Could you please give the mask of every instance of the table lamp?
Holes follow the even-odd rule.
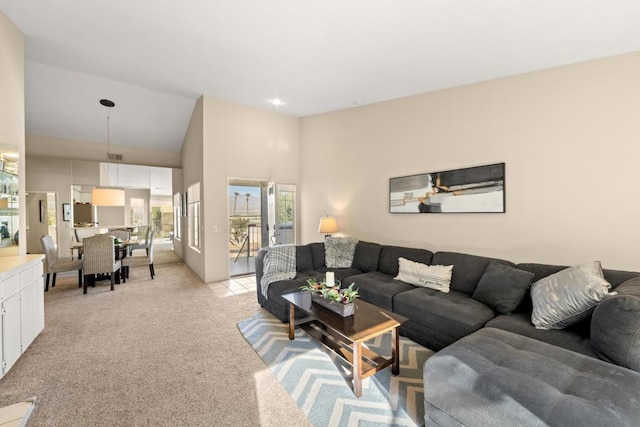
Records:
[[[326,217],[321,217],[318,232],[325,234],[325,238],[331,236],[331,233],[337,233],[338,229],[335,217],[324,216]]]

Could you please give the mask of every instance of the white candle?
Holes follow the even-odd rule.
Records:
[[[329,272],[326,273],[326,284],[328,287],[332,287],[335,285],[335,281],[334,272],[329,271]]]

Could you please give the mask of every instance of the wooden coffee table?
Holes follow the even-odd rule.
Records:
[[[290,303],[289,339],[293,341],[295,328],[294,313],[296,307],[312,316],[302,321],[298,326],[308,334],[344,359],[352,367],[353,381],[353,391],[357,398],[362,396],[362,380],[391,365],[393,375],[399,375],[399,340],[398,327],[409,319],[360,300],[356,300],[355,315],[343,317],[317,304],[312,303],[311,294],[308,290],[281,295]],[[390,358],[385,358],[363,346],[363,342],[383,334],[391,331],[392,343],[392,354]]]

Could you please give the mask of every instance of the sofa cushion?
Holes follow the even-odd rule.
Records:
[[[620,294],[609,298],[598,305],[593,314],[591,321],[591,342],[594,351],[601,359],[609,361],[621,366],[640,372],[640,278],[636,278],[629,281],[633,288],[625,282],[618,287]]]
[[[344,279],[350,276],[358,275],[363,273],[363,271],[356,268],[330,268],[323,266],[315,270],[321,275],[322,279],[326,277],[326,272],[331,271],[335,273],[335,279],[340,280],[342,287],[347,287],[350,283],[346,284]]]
[[[531,322],[531,318],[530,314],[517,312],[509,315],[499,315],[495,318],[490,320],[484,327],[491,327],[511,332],[554,345],[592,357],[597,357],[593,350],[589,334],[590,327],[589,323],[572,325],[565,329],[551,330],[547,330],[537,329]]]
[[[451,289],[466,293],[472,295],[476,288],[477,284],[482,276],[487,267],[492,261],[507,265],[513,266],[514,264],[509,261],[460,253],[448,252],[437,252],[434,255],[431,263],[441,265],[454,265],[451,285]]]
[[[302,271],[313,270],[313,264],[312,260],[311,251],[308,245],[297,245],[296,248],[296,269],[298,272]]]
[[[546,277],[534,283],[531,288],[531,296],[533,305],[532,322],[538,329],[560,329],[577,322],[590,316],[596,305],[610,295],[610,285],[603,277],[600,261],[593,261],[569,268]]]
[[[354,282],[354,288],[359,290],[359,298],[365,301],[390,311],[393,311],[393,300],[396,294],[416,288],[414,286],[394,279],[393,277],[379,272],[371,272],[358,275],[346,277],[343,283],[348,285]]]
[[[372,272],[377,270],[380,253],[382,246],[376,243],[374,243],[359,241],[356,246],[352,267],[360,270],[363,272]]]
[[[324,242],[315,242],[307,245],[311,252],[312,257],[313,269],[316,270],[320,267],[325,266],[325,249]]]
[[[473,299],[468,295],[462,292],[452,290],[448,293],[444,293],[428,288],[417,288],[396,295],[393,302],[393,311],[410,319],[410,323],[415,322],[427,326],[432,329],[440,331],[458,339],[471,333],[483,327],[487,321],[495,317],[494,311],[489,307]]]
[[[637,401],[640,388],[640,375],[627,369],[512,333],[491,328],[483,329],[453,344],[427,359],[423,370],[425,408],[428,425],[504,426],[635,426],[640,419],[640,406]]]
[[[443,292],[449,292],[449,288],[451,280],[453,266],[428,265],[411,261],[401,257],[399,260],[399,272],[395,279],[409,283],[416,286],[431,288]]]
[[[398,273],[399,269],[399,258],[402,257],[415,262],[419,262],[425,264],[431,264],[433,253],[425,249],[410,248],[391,246],[382,246],[379,262],[377,270],[378,271],[395,277]]]
[[[475,299],[491,307],[500,313],[505,314],[511,314],[520,304],[530,286],[533,273],[522,270],[495,262],[491,262],[487,267],[480,280],[472,296]]]
[[[351,268],[358,239],[351,237],[327,237],[325,240],[325,265],[329,268]]]

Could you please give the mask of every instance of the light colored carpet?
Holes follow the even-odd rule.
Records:
[[[130,279],[111,292],[107,281],[100,282],[85,295],[77,286],[77,275],[59,276],[57,285],[45,294],[45,329],[0,382],[0,407],[36,396],[39,400],[27,426],[282,426],[285,419],[288,425],[304,426],[310,423],[238,331],[236,323],[260,311],[254,292],[220,298],[183,263],[156,264],[156,280],[150,280],[147,267],[132,269]]]
[[[297,329],[294,341],[288,340],[288,326],[269,314],[260,313],[239,323],[238,327],[248,341],[273,372],[310,420],[315,427],[384,426],[415,426],[424,424],[423,364],[433,352],[404,337],[400,337],[400,375],[393,376],[389,367],[363,381],[363,392],[361,398],[356,398],[351,389],[351,371],[344,361],[312,339],[304,331]],[[389,357],[391,353],[391,333],[366,341],[366,346],[378,354]]]

